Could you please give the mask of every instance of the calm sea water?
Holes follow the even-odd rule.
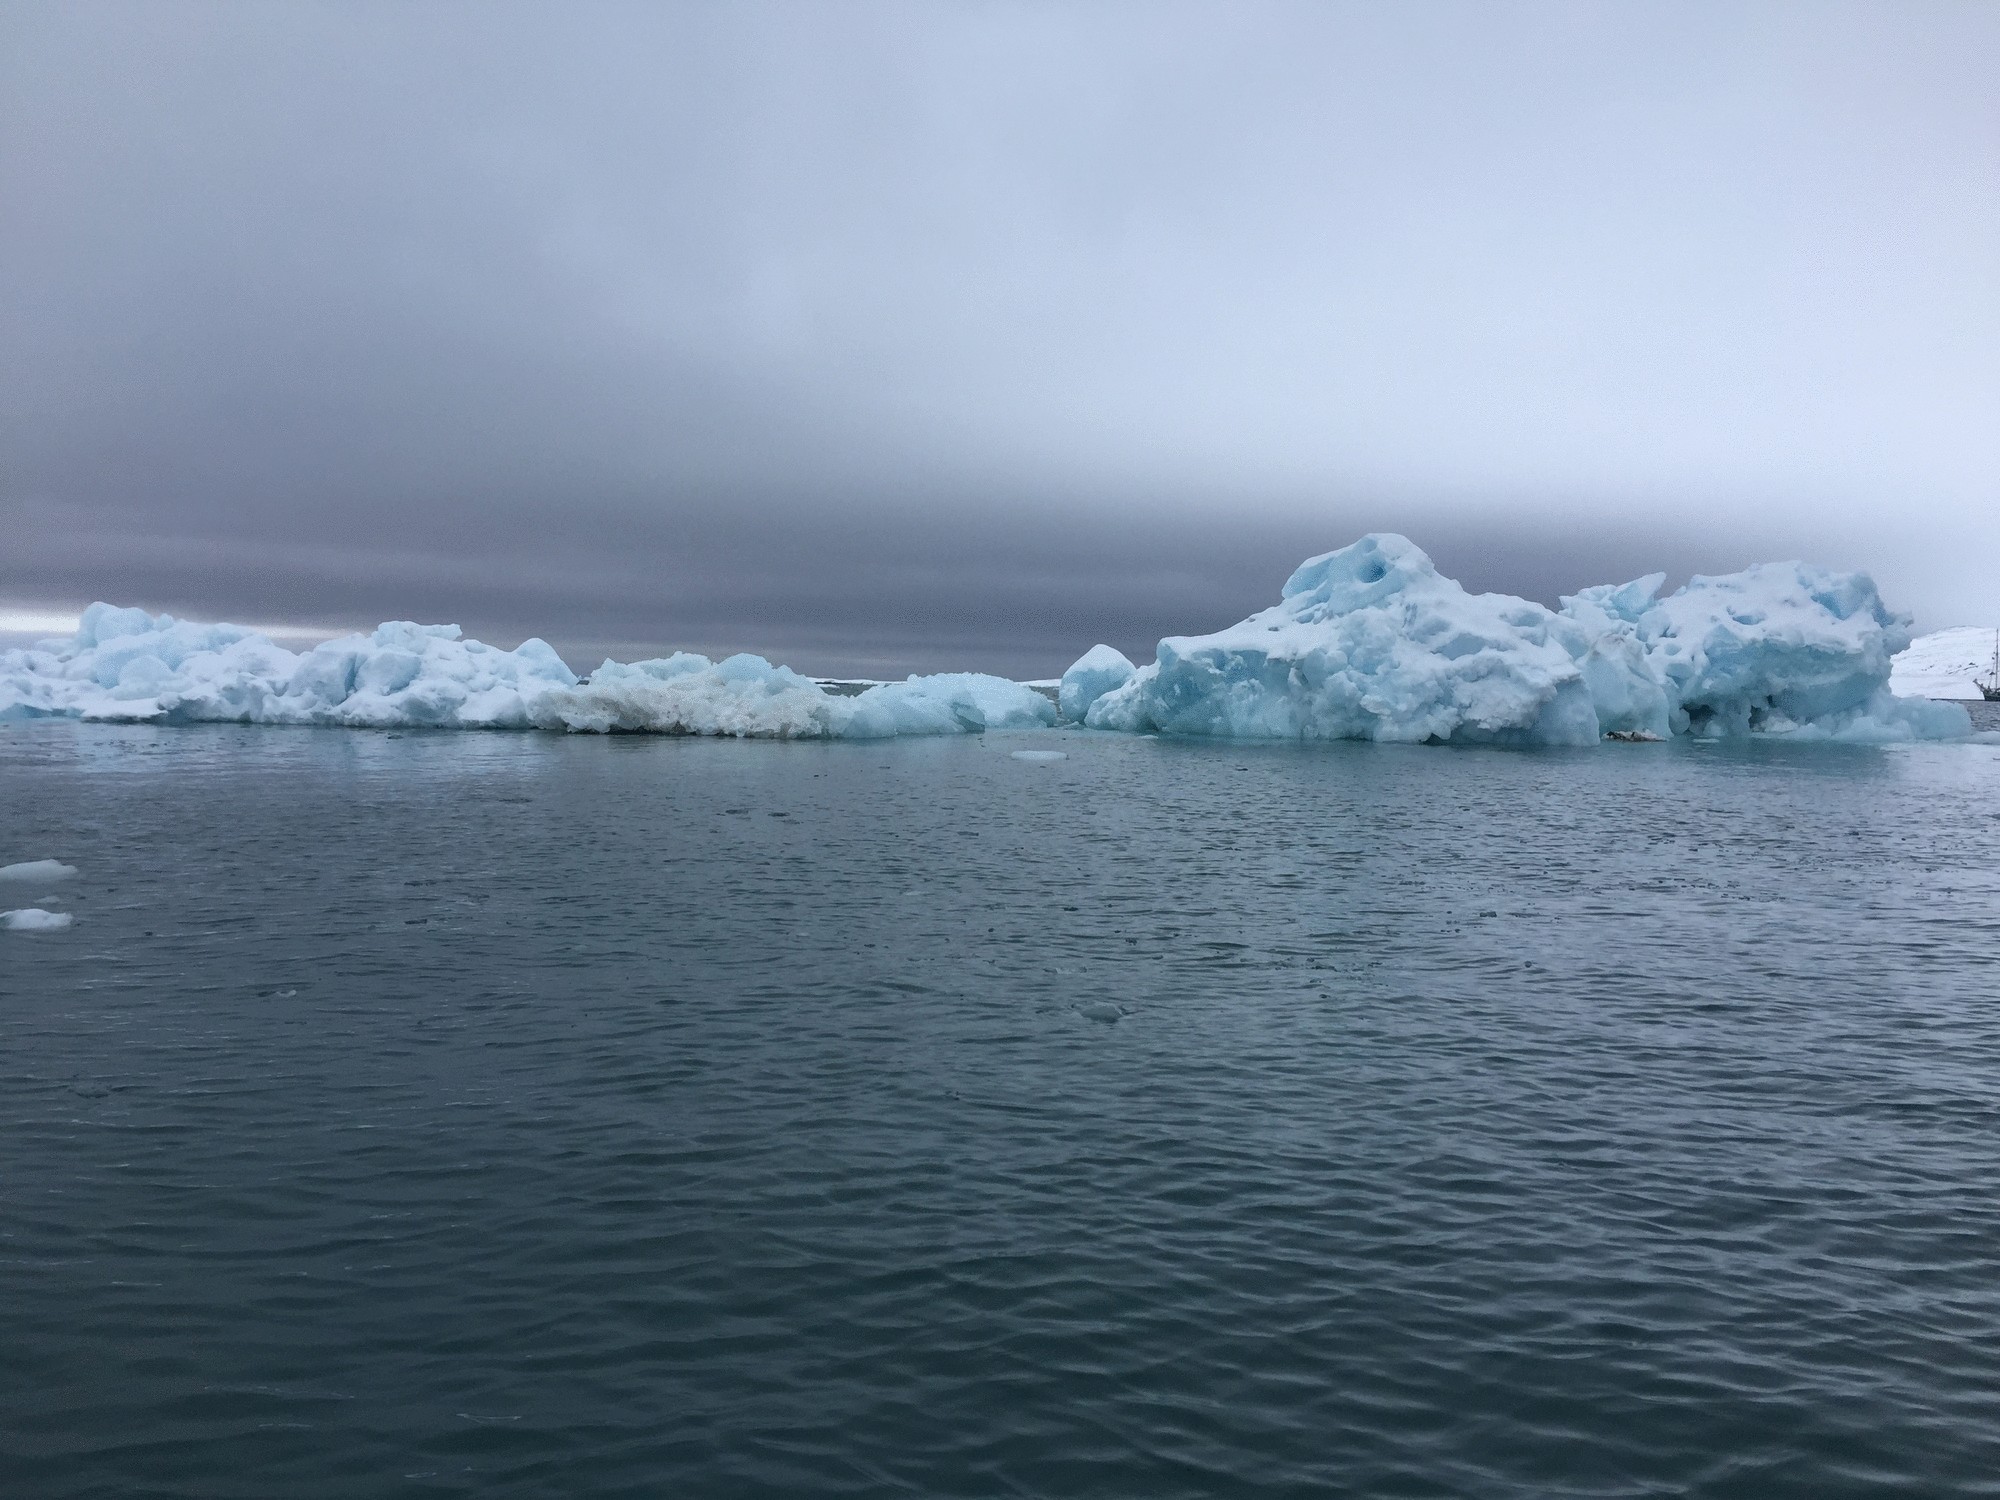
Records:
[[[2000,1496],[2000,746],[1869,749],[1641,746],[1563,753],[1219,746],[1079,735],[829,746],[541,736],[49,725],[0,734],[0,861],[54,855],[82,866],[67,933],[0,935],[0,1483],[6,1496],[906,1496]],[[1028,765],[1007,752],[1051,743],[1069,759]]]

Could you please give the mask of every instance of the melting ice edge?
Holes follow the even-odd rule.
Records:
[[[1100,644],[1065,672],[1056,703],[1024,684],[974,672],[918,676],[837,698],[806,676],[747,653],[716,662],[694,653],[602,666],[581,680],[538,638],[507,651],[462,638],[458,627],[393,622],[295,654],[252,630],[92,604],[74,637],[0,653],[0,722],[50,716],[129,722],[207,722],[660,733],[772,738],[880,738],[1080,724],[1096,730],[1256,739],[1331,739],[1519,745],[1595,745],[1606,737],[1763,736],[1870,742],[1961,737],[1972,731],[1964,708],[1890,693],[1891,658],[1910,644],[1910,619],[1886,608],[1870,578],[1795,562],[1760,564],[1735,574],[1699,578],[1661,599],[1664,573],[1563,597],[1559,611],[1510,595],[1469,593],[1404,536],[1375,534],[1299,565],[1275,605],[1213,635],[1166,637],[1145,667]]]

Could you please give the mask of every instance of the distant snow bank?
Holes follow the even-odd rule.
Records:
[[[1093,728],[1239,738],[1353,739],[1472,744],[1595,745],[1610,733],[1630,740],[1681,734],[1719,738],[1752,734],[1867,742],[1962,736],[1972,729],[1963,709],[1890,693],[1890,659],[1910,642],[1908,618],[1888,611],[1866,574],[1838,574],[1797,562],[1764,564],[1724,577],[1699,577],[1662,599],[1663,574],[1584,590],[1555,610],[1509,595],[1468,593],[1403,536],[1378,533],[1302,564],[1287,581],[1278,604],[1213,635],[1162,639],[1154,664],[1138,668],[1107,646],[1095,647],[1066,672],[1060,693],[1065,713]]]
[[[1890,685],[1893,692],[1903,695],[1974,701],[1982,699],[1976,680],[1991,676],[1996,632],[1992,627],[1953,627],[1919,637],[1894,658]]]
[[[243,626],[191,623],[99,603],[88,608],[74,637],[0,653],[0,721],[46,716],[133,722],[227,722],[387,728],[561,729],[781,738],[877,738],[1044,726],[1056,721],[1050,699],[1024,685],[981,674],[941,674],[874,686],[847,698],[827,694],[814,680],[750,654],[715,661],[690,653],[630,664],[608,662],[582,681],[545,642],[532,638],[510,652],[462,637],[457,626],[393,622],[295,654]]]

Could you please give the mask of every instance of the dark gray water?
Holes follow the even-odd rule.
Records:
[[[1973,722],[1975,730],[1985,732],[2000,731],[2000,701],[1989,701],[1981,700],[1963,704]]]
[[[84,868],[62,894],[78,922],[61,934],[0,933],[0,1467],[6,1496],[1052,1495],[1665,1496],[2000,1495],[2000,749],[1639,746],[1538,754],[1335,746],[1303,752],[1071,735],[835,746],[490,735],[44,725],[0,734],[0,861],[56,855]],[[1005,752],[1054,742],[1070,759],[1030,766]]]

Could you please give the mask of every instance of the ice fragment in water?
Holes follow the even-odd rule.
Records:
[[[51,911],[36,907],[0,911],[0,928],[10,931],[36,932],[61,930],[69,927],[73,919],[71,914]]]
[[[51,858],[10,864],[0,867],[0,880],[31,882],[47,882],[64,880],[77,876],[78,868]]]

